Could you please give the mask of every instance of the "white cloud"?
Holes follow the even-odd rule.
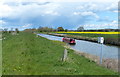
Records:
[[[40,3],[45,2],[48,0],[1,0],[2,3],[15,2],[16,3],[29,2],[42,2]]]
[[[0,20],[0,25],[6,24],[6,22],[2,20]]]
[[[94,24],[90,24],[84,25],[85,29],[118,29],[118,25],[116,24],[112,25],[114,24],[103,23],[105,24],[96,24],[98,25]]]
[[[28,21],[30,20],[30,21],[33,25],[35,19],[39,23],[40,23],[39,21],[41,20],[41,23],[45,23],[46,24],[45,22],[49,22],[47,23],[50,24],[51,24],[52,20],[54,21],[56,19],[55,16],[57,16],[61,15],[59,19],[61,19],[65,17],[65,18],[69,20],[65,20],[70,22],[65,22],[66,24],[71,22],[75,22],[72,24],[78,23],[77,21],[81,20],[86,21],[91,21],[93,20],[88,20],[87,17],[89,18],[90,17],[94,18],[99,19],[99,18],[98,14],[99,15],[97,11],[111,11],[116,12],[116,10],[113,10],[117,8],[116,5],[112,4],[112,6],[110,6],[111,4],[110,2],[106,3],[97,3],[100,1],[98,0],[94,1],[96,0],[89,1],[86,3],[85,4],[81,2],[78,6],[77,2],[75,6],[75,4],[73,3],[68,3],[68,6],[67,3],[61,4],[63,3],[58,2],[55,0],[51,1],[45,0],[43,2],[40,0],[18,0],[20,1],[16,0],[3,0],[2,4],[1,2],[0,5],[0,17],[7,18],[8,18],[9,21],[13,19],[13,20],[20,19],[20,22],[23,22],[22,25],[26,19],[26,21]],[[31,27],[26,24],[27,25],[25,25],[20,28],[24,28]],[[43,17],[43,20],[41,16],[46,16],[47,17]],[[82,24],[84,22],[78,22]],[[47,2],[48,2],[47,4],[43,4]],[[96,3],[92,3],[92,1],[94,2]],[[49,17],[49,16],[53,16],[53,17]],[[41,19],[39,19],[36,18],[40,18],[41,17]],[[19,20],[18,20],[18,24],[19,24]],[[80,3],[81,0],[79,0]],[[86,0],[82,1],[84,2]],[[76,10],[75,8],[77,6]],[[83,17],[86,16],[86,18]],[[25,4],[23,3],[26,2]],[[32,20],[29,19],[34,19]],[[73,1],[75,0],[71,0]],[[104,0],[100,0],[102,1]],[[105,0],[103,1],[105,2]],[[113,1],[115,0],[111,0]],[[69,0],[68,2],[70,2]],[[26,22],[28,23],[30,22]],[[11,3],[12,2],[14,3]],[[27,3],[29,4],[26,4]],[[42,4],[44,5],[41,5]],[[73,6],[70,6],[71,5]]]
[[[6,17],[10,15],[11,15],[11,14],[13,10],[10,6],[4,4],[0,4],[0,17]]]
[[[120,9],[119,11],[117,10],[115,10],[111,12],[117,13],[120,13]]]
[[[24,2],[29,2],[27,1],[37,2],[43,2],[47,1],[52,2],[90,2],[88,1],[95,2],[118,2],[120,0],[20,0],[19,1]],[[2,0],[4,2],[12,2],[16,1],[16,2],[19,0]]]
[[[2,3],[1,5],[0,3],[0,10],[1,8],[0,13],[0,17],[16,18],[21,18],[21,17],[25,18],[30,17],[34,17],[46,14],[53,15],[58,15],[57,9],[58,11],[59,4],[53,4],[51,3],[43,5],[38,5],[38,3],[36,3],[25,5],[21,5],[23,3],[18,4],[20,5],[15,6],[10,5]]]
[[[112,21],[111,23],[107,23],[97,24],[88,24],[84,25],[84,28],[87,29],[118,29],[118,26],[117,21]]]
[[[49,11],[47,11],[43,14],[55,15],[59,15],[59,13],[51,10]]]
[[[72,13],[75,15],[86,16],[92,16],[98,19],[99,17],[97,14],[90,11],[88,12],[76,12]]]
[[[82,4],[75,9],[77,9],[81,11],[91,11],[96,12],[109,11],[115,12],[118,11],[118,2],[110,2],[106,3],[100,2],[102,3],[94,2],[90,2]]]
[[[26,24],[21,27],[23,28],[28,28],[32,26],[32,24]]]
[[[0,29],[3,29],[4,26],[2,25],[6,24],[6,22],[2,20],[0,20]]]
[[[91,2],[89,3],[85,3],[87,4],[82,6],[84,6],[84,10],[91,11],[99,11],[104,10],[103,7],[105,6],[102,6],[105,4],[101,3],[102,5],[98,5],[98,3],[94,3],[93,1],[93,3]]]
[[[118,2],[113,2],[110,6],[106,7],[106,10],[114,12],[118,11]]]
[[[114,21],[116,20],[112,21],[112,24],[117,24],[118,22],[119,21]]]
[[[38,16],[40,15],[44,16],[45,14],[50,15],[60,15],[58,11],[60,7],[63,7],[59,5],[61,4],[59,3],[50,3],[46,5],[42,6],[43,5],[38,5],[37,1],[38,2],[43,3],[48,1],[41,2],[38,0],[34,0],[36,1],[30,0],[31,1],[27,0],[21,0],[19,1],[11,0],[11,2],[19,3],[18,6],[11,6],[4,3],[8,3],[10,1],[6,0],[2,2],[5,2],[1,4],[0,5],[0,10],[1,8],[0,14],[0,18],[1,16],[4,17],[16,18],[17,16],[17,18],[24,17],[22,18],[28,17],[30,16],[31,18],[34,14],[34,16]],[[79,12],[74,12],[75,15],[80,14],[84,16],[85,15],[90,15],[90,14],[95,17],[98,18],[99,18],[93,11],[103,10],[105,9],[104,7],[106,6],[102,6],[105,4],[100,5],[90,2],[91,3],[87,3],[76,8],[81,11],[82,9],[83,13]],[[116,8],[115,2],[114,5],[113,3],[110,7],[106,7],[108,11],[109,10]],[[22,5],[23,2],[36,2],[36,3],[28,5]],[[115,12],[116,12],[116,10],[112,10]],[[30,14],[28,13],[32,13],[32,15]]]

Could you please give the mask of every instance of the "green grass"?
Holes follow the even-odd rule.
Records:
[[[61,58],[63,54],[64,48],[62,45],[64,45],[64,43],[53,41],[46,39],[42,37],[36,37],[36,35],[29,33],[22,32],[18,35],[4,34],[4,38],[5,36],[6,38],[7,39],[3,40],[3,69],[2,71],[3,75],[116,75],[117,73],[102,67],[97,65],[96,63],[92,62],[89,60],[83,57],[76,54],[75,54],[73,50],[68,49],[68,58],[66,62],[62,62],[61,59]]]
[[[2,74],[2,40],[0,40],[0,77]]]
[[[0,77],[2,74],[2,39],[1,41],[2,37],[2,32],[0,30]]]

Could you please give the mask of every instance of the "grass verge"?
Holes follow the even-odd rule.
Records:
[[[61,58],[63,54],[64,48],[63,43],[49,40],[42,37],[37,37],[35,36],[37,35],[26,32],[22,32],[18,34],[20,35],[3,34],[6,39],[3,40],[3,69],[2,71],[3,75],[117,75],[117,73],[97,65],[96,63],[92,62],[84,57],[78,55],[74,53],[74,51],[70,49],[68,49],[68,58],[66,62],[62,62],[61,59]]]

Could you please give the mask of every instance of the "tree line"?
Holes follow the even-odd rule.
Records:
[[[8,28],[3,28],[5,29],[1,29],[2,33],[14,33],[12,32],[17,33],[19,33],[19,29],[17,28],[13,29],[15,28],[11,28],[9,31]]]
[[[63,27],[59,27],[56,29],[48,27],[41,27],[41,26],[38,28],[33,28],[25,29],[24,31],[34,32],[38,31],[36,32],[55,32],[62,31],[67,32],[68,31],[81,32],[111,32],[111,31],[115,32],[119,32],[120,30],[120,29],[100,29],[96,30],[98,29],[94,30],[85,30],[83,26],[78,27],[76,30],[72,30],[64,29]],[[9,29],[7,28],[0,30],[4,33],[14,33],[12,32],[17,33],[19,33],[20,32],[18,28],[13,29],[12,27],[11,30],[7,30]]]
[[[62,31],[66,31],[67,32],[69,30],[62,28],[64,27],[59,27],[56,29],[48,27],[41,27],[40,25],[40,27],[36,29],[36,28],[25,29],[24,31],[28,31],[35,32],[33,31],[44,32],[51,32]]]
[[[92,30],[88,29],[90,30],[85,30],[83,26],[78,27],[76,30],[71,30],[65,29],[62,27],[58,27],[57,29],[46,27],[40,27],[36,29],[34,28],[30,29],[26,29],[23,31],[32,31],[45,32],[55,32],[62,31],[66,32],[70,31],[79,32],[112,32],[110,31],[115,32],[119,32],[120,30],[120,29],[98,29],[94,30],[90,29]]]

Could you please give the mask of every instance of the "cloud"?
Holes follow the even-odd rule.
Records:
[[[114,2],[110,3],[112,2],[105,3],[101,2],[102,3],[96,2],[90,2],[82,4],[75,9],[79,9],[81,11],[87,11],[98,12],[109,11],[116,12],[118,9],[118,2]]]
[[[89,3],[84,3],[76,8],[77,9],[79,9],[81,11],[91,11],[96,12],[103,11],[105,9],[103,7],[106,6],[104,4],[100,5],[98,4],[100,3],[92,2],[87,2]],[[98,7],[98,5],[99,5],[99,6]],[[104,6],[103,6],[103,5],[104,5]]]
[[[31,5],[31,4],[44,5],[49,4],[51,2],[22,2],[21,5]]]
[[[120,11],[116,10],[112,11],[112,12],[116,13],[120,13]]]
[[[53,2],[89,2],[89,0],[19,0],[21,2],[46,2],[44,1]],[[91,0],[91,2],[118,2],[120,0]],[[17,2],[18,0],[0,0],[3,2]]]
[[[47,11],[43,14],[54,15],[59,15],[59,13],[51,10]]]
[[[115,21],[113,21],[109,23],[96,24],[91,24],[81,25],[84,26],[85,29],[118,29],[118,24],[117,23],[119,22]],[[77,28],[80,26],[81,26],[80,24]]]
[[[4,4],[0,4],[0,10],[1,8],[0,13],[0,17],[8,17],[10,14],[11,16],[11,14],[13,10],[10,6]]]
[[[106,9],[106,10],[114,12],[118,11],[118,3],[115,2],[110,5],[112,6],[108,6]]]
[[[90,24],[84,25],[84,28],[87,29],[118,29],[118,25],[116,24],[112,25],[114,24],[103,23],[105,24]]]
[[[99,17],[97,14],[90,11],[88,12],[76,12],[72,13],[75,15],[86,16],[90,16],[94,17],[98,19]]]
[[[57,11],[57,10],[59,6],[59,4],[47,3],[44,4],[46,5],[39,5],[35,3],[29,3],[31,4],[23,5],[13,6],[5,4],[1,4],[0,6],[3,6],[1,7],[0,8],[1,9],[2,9],[0,12],[0,17],[7,22],[8,22],[8,25],[15,25],[13,26],[18,25],[22,25],[29,24],[33,23],[35,25],[43,23],[46,23],[51,21],[56,17],[51,17],[54,16],[60,15]]]
[[[0,9],[2,9],[0,12],[0,17],[16,18],[18,18],[25,17],[23,18],[27,17],[38,16],[46,13],[51,15],[55,14],[53,15],[57,15],[59,14],[55,11],[58,7],[58,5],[57,4],[53,4],[48,2],[40,3],[43,4],[44,5],[38,5],[39,3],[35,3],[29,2],[27,3],[25,4],[27,5],[21,5],[24,3],[20,3],[16,6],[8,5],[11,3],[7,4],[9,3],[5,4],[0,4]],[[31,14],[32,12],[32,16]]]
[[[112,23],[113,24],[118,24],[118,21],[113,20]]]
[[[3,29],[4,26],[2,25],[6,24],[6,22],[2,20],[0,20],[0,29]]]
[[[25,5],[30,5],[34,4],[41,5],[46,5],[52,2],[29,2],[31,1],[25,2],[17,1],[15,2],[6,2],[2,3],[10,6],[14,6]]]
[[[23,28],[28,28],[32,26],[32,24],[26,24],[21,27]]]
[[[0,25],[6,24],[6,22],[2,20],[0,20]]]
[[[17,28],[20,30],[29,29],[29,28],[33,28],[33,24],[26,24],[22,26],[18,26]],[[16,27],[12,27],[15,28],[16,28]]]
[[[111,10],[117,7],[115,5],[109,6],[113,3],[98,3],[97,1],[95,2],[74,2],[76,3],[68,2],[64,2],[44,0],[45,1],[35,0],[16,0],[4,0],[3,3],[0,3],[0,9],[3,9],[0,12],[0,17],[2,17],[2,20],[6,22],[8,22],[3,26],[7,27],[9,25],[13,25],[10,27],[17,27],[22,28],[26,29],[24,28],[43,26],[55,26],[55,28],[59,26],[63,26],[63,27],[71,29],[79,25],[79,24],[83,25],[87,23],[88,24],[92,22],[93,23],[97,21],[97,20],[101,20],[99,22],[105,21],[103,22],[105,23],[110,22],[112,21],[108,21],[107,18],[105,20],[104,17],[106,16],[101,15],[103,14],[105,15],[108,11],[110,12],[108,16],[111,16],[110,13],[117,10]],[[114,20],[113,18],[109,17],[109,19]],[[31,26],[27,26],[28,24],[32,24]],[[102,17],[103,19],[101,19]]]

